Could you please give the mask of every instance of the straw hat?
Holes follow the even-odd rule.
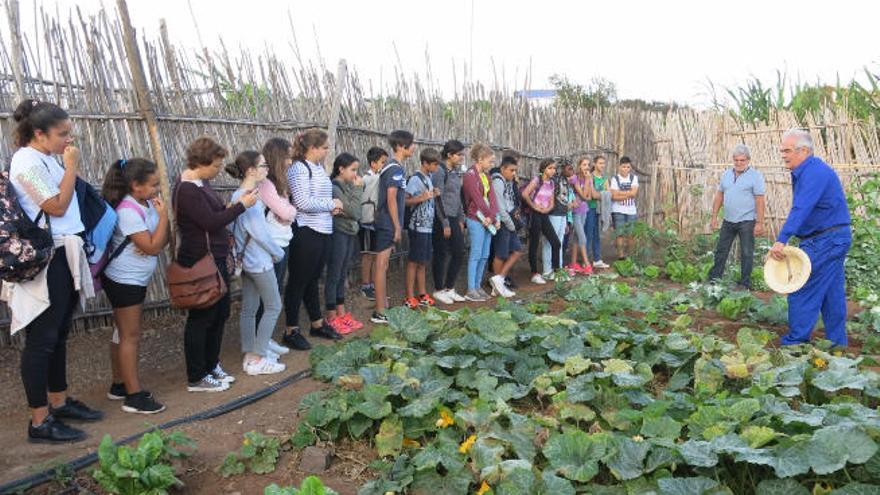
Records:
[[[769,255],[764,266],[764,279],[767,285],[774,291],[781,294],[788,294],[796,291],[805,285],[810,275],[811,269],[811,263],[807,254],[799,248],[792,246],[785,246],[783,250],[785,256],[785,260],[777,260]]]

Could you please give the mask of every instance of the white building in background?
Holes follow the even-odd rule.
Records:
[[[519,90],[514,92],[515,97],[527,99],[530,103],[540,106],[551,105],[555,100],[558,92],[554,89],[529,89],[527,90]]]

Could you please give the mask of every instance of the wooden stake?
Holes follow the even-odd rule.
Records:
[[[6,0],[6,7],[12,45],[11,49],[12,67],[14,78],[17,98],[16,105],[25,99],[25,95],[22,54],[23,51],[20,28],[19,5],[18,0]]]
[[[341,109],[342,92],[346,83],[347,73],[347,66],[345,60],[341,59],[338,66],[332,103],[330,116],[328,126],[328,138],[329,150],[324,163],[325,170],[330,174],[332,165],[336,155],[337,127]]]
[[[147,126],[152,154],[159,170],[161,191],[164,200],[168,203],[170,251],[172,253],[176,252],[175,224],[174,220],[173,209],[170,204],[172,200],[170,182],[159,134],[158,123],[148,91],[147,82],[138,47],[135,33],[130,20],[126,0],[116,0],[123,32],[125,49],[137,98],[138,109]]]

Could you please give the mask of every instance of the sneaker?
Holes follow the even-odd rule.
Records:
[[[375,288],[371,285],[361,285],[361,293],[363,297],[371,301],[375,301]]]
[[[87,437],[86,433],[76,428],[69,426],[57,419],[50,413],[39,426],[33,426],[29,420],[28,425],[28,441],[32,443],[64,443],[75,442],[83,440]]]
[[[281,356],[277,353],[276,353],[269,348],[269,349],[266,350],[266,355],[265,357],[273,361],[277,362],[280,357]]]
[[[583,268],[580,264],[576,263],[572,263],[574,264],[569,264],[566,268],[569,272],[570,274],[574,274],[581,273],[581,272]]]
[[[216,379],[212,374],[208,374],[198,382],[189,382],[187,389],[190,392],[220,392],[228,390],[229,384]]]
[[[404,302],[405,306],[410,309],[416,309],[419,305],[419,301],[417,298],[413,297],[409,297],[404,300]]]
[[[447,292],[450,298],[455,302],[465,302],[466,298],[458,293],[455,289],[448,289]]]
[[[276,354],[281,355],[285,355],[289,353],[290,349],[277,343],[274,339],[269,339],[268,346],[269,350]]]
[[[434,299],[445,305],[450,305],[455,302],[452,297],[449,290],[438,290],[433,293]]]
[[[343,337],[331,326],[324,320],[323,325],[317,328],[311,327],[309,331],[310,336],[333,340],[339,340]]]
[[[326,323],[335,331],[339,334],[342,335],[349,333],[351,331],[345,320],[340,317],[334,317],[327,319],[325,319]]]
[[[426,294],[422,294],[418,299],[419,301],[419,305],[427,307],[430,307],[435,306],[436,302],[435,301],[430,295]]]
[[[297,350],[311,350],[311,345],[305,337],[301,333],[298,329],[297,329],[283,335],[282,341],[290,348]]]
[[[547,282],[543,277],[541,274],[534,274],[531,278],[531,282],[535,284],[542,285],[546,284]]]
[[[107,394],[107,398],[111,400],[125,400],[127,393],[124,383],[113,383],[110,388]]]
[[[582,266],[582,273],[585,275],[589,275],[593,274],[593,266],[589,264]]]
[[[153,414],[161,412],[165,410],[165,406],[154,399],[149,392],[142,390],[141,391],[128,395],[125,399],[125,401],[121,408],[123,412],[142,414]]]
[[[499,295],[506,298],[512,297],[512,293],[507,288],[504,281],[504,277],[500,275],[496,275],[488,279],[492,287],[492,296]]]
[[[210,374],[216,379],[222,382],[229,384],[235,382],[235,377],[225,372],[222,368],[219,363],[218,363]]]
[[[469,291],[465,296],[465,300],[473,302],[483,302],[487,300],[483,295],[479,289],[474,289]]]
[[[377,324],[388,324],[388,320],[386,316],[384,314],[380,313],[374,311],[372,314],[370,319],[372,323]]]
[[[606,269],[610,267],[608,264],[601,260],[600,260],[593,262],[593,267],[595,268],[602,269]]]
[[[243,368],[245,373],[252,376],[274,374],[282,372],[287,368],[284,364],[265,358],[261,358],[258,360],[253,360],[246,362]]]
[[[351,312],[347,312],[342,318],[345,320],[348,325],[353,331],[358,330],[364,327],[364,324],[358,320],[354,318]]]
[[[509,277],[505,277],[505,283],[508,289],[513,290],[517,289],[518,287],[511,277],[507,276]]]
[[[101,411],[90,408],[82,402],[67,396],[64,406],[57,408],[53,408],[50,404],[49,409],[49,414],[59,421],[64,419],[88,422],[93,422],[103,419],[104,415]]]
[[[485,300],[487,300],[491,298],[491,296],[481,288],[478,288],[479,293],[482,295]]]

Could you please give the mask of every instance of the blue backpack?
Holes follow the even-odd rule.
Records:
[[[97,264],[104,255],[112,238],[118,217],[115,211],[94,187],[86,181],[77,177],[75,188],[79,205],[81,220],[85,228],[83,236],[85,242],[84,249],[90,264]]]

